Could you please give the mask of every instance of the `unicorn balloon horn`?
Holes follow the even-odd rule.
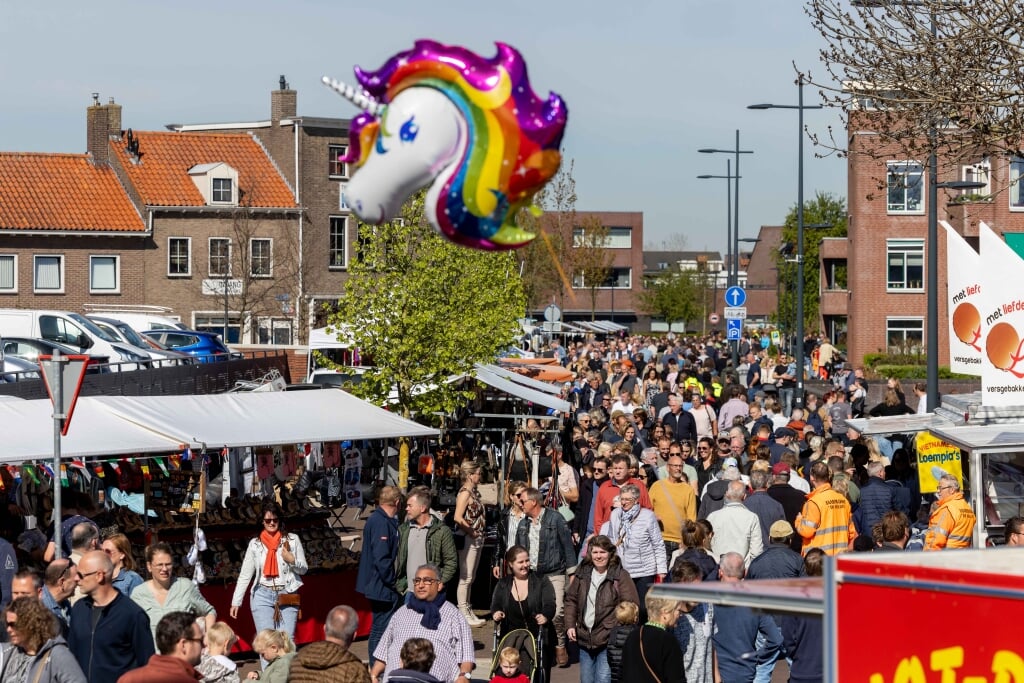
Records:
[[[346,99],[353,103],[358,108],[365,111],[374,116],[378,116],[386,109],[386,105],[377,101],[364,93],[356,91],[353,87],[323,75],[322,80],[323,84],[330,88]]]

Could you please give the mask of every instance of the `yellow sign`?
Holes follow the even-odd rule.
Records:
[[[771,341],[775,346],[779,346],[781,343],[781,333],[777,330],[772,330],[770,333]]]
[[[962,452],[954,446],[937,438],[925,430],[916,435],[916,445],[918,456],[918,464],[917,469],[921,494],[936,493],[938,482],[932,471],[933,467],[938,467],[956,478],[963,490]]]

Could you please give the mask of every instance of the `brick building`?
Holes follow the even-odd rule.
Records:
[[[222,331],[227,308],[230,324],[229,341],[291,341],[294,337],[293,317],[279,304],[294,291],[297,267],[296,226],[301,213],[293,192],[256,138],[245,136],[122,131],[122,105],[95,101],[86,111],[87,153],[79,155],[0,153],[0,307],[42,308],[81,311],[85,304],[107,305],[144,304],[166,306],[193,328]]]
[[[928,195],[927,158],[906,158],[905,153],[882,145],[873,129],[871,110],[851,112],[848,163],[848,239],[823,239],[821,254],[821,305],[822,327],[841,343],[845,325],[848,357],[858,364],[867,353],[904,351],[930,353],[932,349],[924,349],[926,308]],[[938,183],[962,180],[985,182],[985,188],[966,190],[939,189],[938,219],[947,221],[975,247],[978,243],[978,221],[983,220],[997,232],[1007,235],[1012,247],[1018,234],[1024,232],[1024,190],[1018,182],[1024,170],[1024,159],[1014,156],[982,153],[972,157],[939,159]],[[939,364],[949,364],[946,296],[946,238],[940,226],[938,249]]]

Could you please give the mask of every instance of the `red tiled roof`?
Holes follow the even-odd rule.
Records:
[[[204,198],[187,172],[196,165],[223,162],[239,172],[239,188],[251,197],[248,201],[243,197],[241,204],[257,207],[296,207],[294,196],[262,147],[248,135],[238,134],[178,133],[172,132],[132,131],[139,144],[139,161],[134,164],[124,141],[110,141],[110,153],[117,156],[131,183],[138,191],[144,203],[151,206],[205,206]]]
[[[0,152],[0,229],[49,230],[57,231],[70,230],[116,232],[144,232],[145,222],[135,209],[111,168],[94,166],[87,155],[34,153]]]

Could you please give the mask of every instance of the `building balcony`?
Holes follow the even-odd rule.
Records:
[[[820,292],[820,301],[819,306],[821,315],[846,315],[848,309],[849,291],[845,289],[825,289]]]

